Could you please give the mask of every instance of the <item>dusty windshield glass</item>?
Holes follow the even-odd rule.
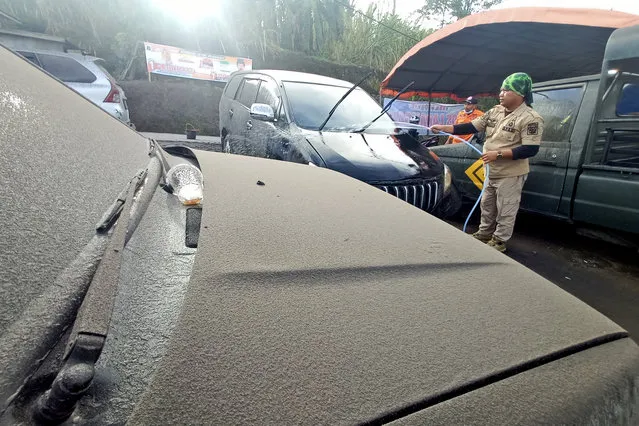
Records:
[[[309,130],[317,130],[326,118],[333,107],[350,88],[309,83],[285,82],[284,86],[289,102],[294,122],[300,127]],[[359,128],[374,119],[381,111],[381,106],[374,101],[364,90],[358,88],[351,93],[338,107],[331,118],[324,127],[324,131],[351,131]],[[384,131],[391,131],[395,127],[391,118],[386,113],[368,128],[367,132]]]

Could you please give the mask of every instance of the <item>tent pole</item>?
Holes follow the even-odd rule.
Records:
[[[430,127],[431,109],[431,100],[432,102],[431,90],[429,90],[428,103],[428,112],[427,123],[427,127]]]

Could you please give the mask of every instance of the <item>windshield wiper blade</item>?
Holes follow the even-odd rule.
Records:
[[[63,359],[64,363],[47,391],[34,401],[33,413],[38,422],[59,424],[70,417],[78,402],[87,391],[94,379],[95,367],[106,340],[118,285],[123,251],[130,236],[135,230],[130,228],[134,215],[137,193],[138,201],[144,196],[140,192],[148,173],[147,169],[139,172],[129,181],[97,225],[96,233],[105,235],[113,229],[112,236],[92,278],[72,327]]]
[[[101,233],[106,233],[110,230],[122,211],[128,195],[131,186],[136,179],[136,192],[144,181],[148,173],[147,168],[138,172],[134,178],[126,186],[120,193],[116,199],[106,211],[96,226],[96,232]]]
[[[374,123],[389,110],[393,102],[416,82],[412,81],[401,90],[389,102],[381,111],[380,114],[360,129],[354,131],[355,133],[359,133],[363,132]]]
[[[326,119],[325,119],[317,130],[321,132],[324,127],[330,119],[339,105],[344,101],[348,95],[363,83],[367,79],[375,72],[371,71],[362,79],[357,83],[350,88],[338,101],[333,107],[330,111]]]

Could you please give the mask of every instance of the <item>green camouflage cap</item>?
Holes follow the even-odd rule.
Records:
[[[512,91],[523,97],[525,101],[528,105],[532,104],[533,99],[532,94],[532,79],[528,74],[521,72],[516,73],[512,74],[505,79],[502,84],[502,89],[504,89]]]

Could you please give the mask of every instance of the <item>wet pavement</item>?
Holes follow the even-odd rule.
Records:
[[[578,235],[572,225],[552,219],[530,214],[520,213],[518,217],[513,238],[509,243],[507,255],[588,304],[617,323],[628,331],[635,341],[639,342],[639,262],[639,254],[636,249],[627,248]],[[475,232],[478,220],[470,222],[468,232]],[[463,220],[449,222],[460,229],[463,227]]]
[[[509,243],[506,255],[534,271],[591,306],[614,321],[629,332],[635,341],[639,342],[639,255],[638,251],[578,235],[574,227],[567,223],[531,214],[520,213],[517,220],[514,237]],[[193,148],[214,151],[221,151],[221,145],[213,139],[211,142],[201,140],[188,142],[177,135],[172,143],[185,143]],[[478,223],[477,213],[469,225],[469,232],[474,231]],[[463,227],[463,219],[449,222],[460,229]],[[160,143],[171,143],[166,140]]]

